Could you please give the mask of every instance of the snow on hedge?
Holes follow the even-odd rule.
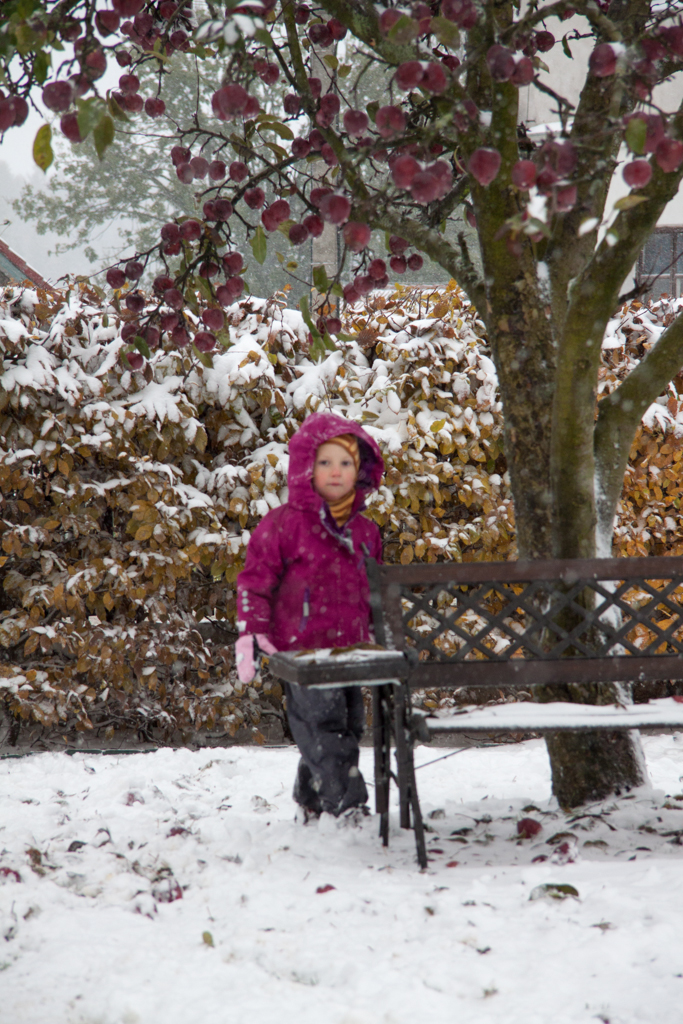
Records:
[[[514,558],[514,520],[503,447],[503,412],[482,322],[455,284],[432,295],[398,288],[349,311],[337,348],[317,363],[310,352],[308,330],[300,312],[286,308],[284,296],[246,299],[229,308],[221,345],[212,355],[170,348],[166,336],[140,370],[131,370],[120,332],[130,315],[83,282],[60,294],[13,288],[0,291],[0,569],[3,579],[0,639],[2,686],[13,715],[48,726],[117,729],[122,723],[182,736],[183,729],[259,727],[265,695],[229,681],[229,645],[208,645],[194,627],[205,618],[233,622],[234,585],[251,531],[265,513],[287,500],[287,442],[308,413],[324,407],[364,424],[386,456],[386,478],[366,512],[382,527],[387,561]],[[617,530],[617,551],[627,554],[679,549],[680,466],[683,423],[675,384],[648,410],[636,442]],[[608,329],[599,388],[609,391],[647,349],[673,313],[672,304],[634,305],[623,308]],[[278,712],[280,688],[272,682],[265,697]]]

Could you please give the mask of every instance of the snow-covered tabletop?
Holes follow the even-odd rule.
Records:
[[[307,651],[279,652],[269,659],[270,670],[276,675],[288,681],[309,685],[329,686],[354,684],[359,685],[377,685],[395,681],[406,674],[408,662],[401,652],[387,650],[378,646],[367,645],[342,648],[323,648]]]
[[[664,698],[647,703],[624,706],[611,705],[599,706],[560,702],[545,703],[519,702],[493,705],[488,707],[466,707],[456,714],[446,714],[427,718],[427,725],[431,731],[493,731],[497,729],[516,731],[536,731],[564,729],[627,728],[638,729],[673,727],[683,728],[683,704],[674,698]]]

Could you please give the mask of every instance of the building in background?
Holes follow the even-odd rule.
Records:
[[[12,284],[20,284],[27,280],[35,286],[50,291],[51,287],[43,277],[28,264],[0,238],[0,287]]]
[[[624,282],[623,291],[627,292],[636,287],[645,286],[644,296],[656,300],[662,295],[683,297],[683,192],[679,192],[667,205],[655,229],[641,252],[629,279]],[[589,55],[594,43],[589,39],[572,38],[573,32],[581,30],[581,19],[573,18],[561,23],[557,46],[543,56],[552,72],[545,84],[551,86],[553,80],[563,82],[563,95],[575,105],[584,82]],[[561,129],[556,101],[550,92],[544,92],[531,86],[520,89],[520,119],[531,134],[537,134],[545,126],[559,136]],[[653,93],[654,107],[664,110],[676,110],[680,103],[680,82],[670,81],[657,86]],[[608,226],[615,216],[614,203],[630,192],[619,171],[613,177],[605,209],[605,215],[601,231],[606,232]],[[566,47],[559,45],[560,34],[566,37]],[[543,81],[543,72],[538,77]],[[567,111],[570,122],[571,111]]]

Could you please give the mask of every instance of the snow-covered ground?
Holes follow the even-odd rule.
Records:
[[[653,736],[643,739],[654,789],[565,817],[550,799],[549,769],[543,741],[444,753],[443,749],[420,748],[418,782],[429,828],[430,864],[426,873],[416,867],[412,833],[400,831],[394,816],[390,848],[380,847],[375,816],[356,827],[325,818],[307,826],[295,822],[290,790],[298,754],[292,748],[232,748],[198,752],[168,750],[127,756],[44,754],[0,762],[0,1021],[4,1024],[462,1024],[571,1024],[579,1022],[680,1024],[683,1002],[683,737]],[[532,839],[518,838],[517,822],[529,817],[543,826]],[[372,778],[372,752],[363,749],[363,770]],[[574,887],[578,895],[551,889],[553,885]]]

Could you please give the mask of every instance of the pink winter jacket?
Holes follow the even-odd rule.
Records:
[[[367,494],[378,487],[385,467],[378,446],[359,425],[326,412],[311,414],[289,443],[288,503],[268,513],[250,537],[244,570],[237,576],[239,632],[266,634],[279,651],[348,645],[369,639],[370,617],[369,591],[364,564],[366,555],[381,559],[381,539],[378,527],[361,514]],[[358,436],[361,460],[352,515],[341,530],[336,524],[323,498],[313,488],[312,480],[316,450],[323,443],[344,432]]]

